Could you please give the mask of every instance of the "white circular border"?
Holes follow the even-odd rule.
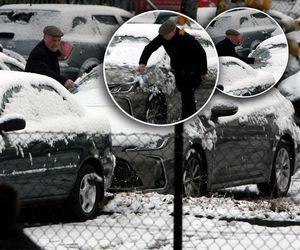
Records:
[[[265,93],[273,88],[281,79],[287,67],[289,58],[289,49],[287,39],[285,34],[282,28],[281,27],[274,18],[273,18],[268,14],[263,11],[258,10],[253,8],[245,7],[236,7],[223,12],[218,15],[209,22],[206,27],[205,30],[210,26],[210,24],[214,21],[219,17],[228,12],[230,12],[234,10],[244,10],[248,9],[253,10],[258,12],[256,13],[262,13],[264,14],[273,21],[275,22],[275,23],[281,31],[285,36],[285,39],[287,47],[287,57],[286,64],[282,73],[281,77],[271,86],[267,89],[261,92],[254,95],[248,96],[240,96],[229,94],[217,88],[216,89],[226,95],[232,97],[244,99],[247,99],[259,96]],[[219,79],[219,78],[220,77],[216,78]]]
[[[118,29],[113,35],[110,40],[106,48],[105,55],[104,53],[103,68],[103,75],[105,84],[108,92],[111,98],[121,111],[127,115],[129,117],[142,124],[152,126],[159,127],[163,127],[172,126],[181,123],[183,123],[197,115],[208,103],[212,97],[217,88],[217,84],[219,76],[219,60],[217,60],[217,75],[214,86],[212,89],[211,93],[207,100],[202,106],[199,110],[198,110],[192,115],[187,118],[184,119],[173,123],[164,124],[160,124],[148,123],[144,121],[140,120],[133,116],[127,113],[117,102],[111,93],[108,86],[106,78],[105,70],[106,56],[111,43],[113,40],[118,31]],[[173,11],[167,10],[154,10],[152,11],[147,11],[135,16],[128,20],[123,24],[120,27],[143,15],[156,12],[167,12],[183,16],[193,22],[197,25],[200,26],[207,35],[207,37],[210,41],[212,44],[215,51],[217,58],[218,56],[214,43],[204,27],[203,27],[197,22],[191,18],[181,13]],[[138,68],[138,63],[137,66]]]

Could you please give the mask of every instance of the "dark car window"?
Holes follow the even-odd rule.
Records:
[[[3,111],[4,111],[7,104],[8,102],[9,104],[10,100],[13,96],[21,91],[21,86],[17,86],[7,90],[4,94],[2,100],[0,112],[0,115],[2,115]]]
[[[86,24],[87,21],[86,18],[82,17],[75,17],[73,20],[72,24],[72,28],[74,28],[79,25]]]
[[[9,11],[5,12],[0,12],[0,16],[1,18],[4,17],[7,21],[8,22],[24,22],[28,23],[29,22],[31,18],[34,14],[33,12],[20,12]]]
[[[128,21],[130,18],[129,17],[121,16],[121,17],[123,21],[124,22]]]
[[[24,71],[24,70],[13,64],[6,62],[4,63],[10,70],[15,71]]]
[[[108,15],[93,15],[93,16],[95,19],[96,20],[100,23],[102,24],[113,25],[118,25],[118,22],[116,18],[114,17],[116,16]]]

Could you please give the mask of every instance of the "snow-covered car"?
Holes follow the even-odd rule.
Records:
[[[105,191],[111,182],[114,165],[114,157],[111,151],[111,140],[109,123],[101,113],[91,115],[74,97],[71,93],[64,88],[61,84],[50,78],[42,75],[20,72],[0,71],[1,84],[0,89],[0,100],[1,104],[0,115],[0,129],[1,133],[0,144],[0,181],[12,184],[18,192],[22,206],[37,206],[43,202],[52,202],[63,201],[78,220],[92,219],[97,213],[99,208],[98,204],[102,199]]]
[[[238,51],[241,55],[249,54],[250,50],[255,48],[259,43],[270,37],[274,31],[278,28],[278,25],[270,18],[265,14],[257,10],[251,9],[233,9],[235,10],[230,10],[223,13],[218,16],[207,26],[206,30],[211,37],[215,44],[216,44],[225,38],[225,31],[229,29],[233,29],[237,30],[244,35],[244,40]]]
[[[233,57],[219,57],[220,63],[218,83],[217,87],[225,93],[234,96],[254,96],[262,93],[266,91],[272,87],[276,82],[274,77],[272,73],[265,71],[254,69],[250,66],[237,58]]]
[[[285,14],[279,11],[275,10],[268,10],[266,13],[268,14],[280,25],[284,32],[289,32],[295,29],[295,21],[292,17]]]
[[[293,120],[294,109],[289,101],[281,95],[277,89],[273,89],[263,95],[250,99],[232,98],[217,91],[206,107],[196,116],[185,123],[185,137],[184,152],[185,160],[183,180],[186,194],[194,196],[205,195],[207,191],[216,190],[234,186],[250,184],[257,184],[261,193],[266,195],[271,193],[275,196],[285,195],[289,188],[291,176],[299,167],[299,159],[296,149],[299,143],[300,132]],[[116,166],[111,190],[117,191],[132,190],[154,191],[164,193],[174,193],[174,128],[147,126],[135,122],[117,109],[110,98],[105,87],[102,68],[98,67],[77,81],[78,87],[75,96],[89,108],[96,113],[106,110],[112,126],[113,153],[116,157]]]
[[[60,64],[62,74],[71,79],[76,79],[78,75],[88,71],[103,60],[104,53],[111,36],[120,25],[132,17],[132,14],[124,10],[115,7],[88,5],[50,4],[18,4],[16,5],[4,5],[0,7],[0,42],[4,48],[10,49],[16,51],[26,58],[28,57],[31,51],[43,37],[43,28],[48,25],[55,25],[61,28],[65,35],[62,38]]]
[[[181,105],[177,103],[181,97],[175,86],[175,82],[174,75],[171,71],[169,57],[162,46],[152,54],[147,64],[147,68],[145,74],[141,75],[137,75],[138,62],[144,48],[151,40],[157,36],[160,25],[156,24],[144,24],[136,23],[134,24],[125,24],[116,32],[109,45],[104,62],[106,82],[111,93],[118,106],[131,116],[147,123],[161,124],[172,123],[181,120]],[[185,31],[195,36],[206,52],[208,64],[208,79],[202,83],[196,91],[195,97],[197,101],[197,109],[203,106],[207,101],[213,92],[216,81],[218,68],[218,56],[211,40],[205,31],[198,26],[198,29],[185,29]]]
[[[276,83],[280,80],[285,71],[289,58],[289,50],[287,40],[285,34],[281,34],[279,35],[273,36],[260,43],[255,50],[252,51],[249,55],[249,57],[256,58],[258,57],[261,58],[261,63],[256,63],[251,65],[253,68],[269,72],[274,76]]]
[[[1,52],[0,53],[0,70],[5,70],[20,71],[24,71],[26,66],[17,60]]]

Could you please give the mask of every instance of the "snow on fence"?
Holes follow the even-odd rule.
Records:
[[[226,182],[228,186],[234,186],[244,179],[251,177],[254,184],[263,173],[261,168],[263,164],[271,163],[275,150],[267,151],[256,150],[260,144],[266,146],[264,138],[253,137],[242,142],[235,137],[205,137],[206,145],[214,145],[205,149],[201,149],[201,144],[192,144],[197,134],[183,136],[182,152],[184,167],[179,177],[183,180],[182,213],[182,218],[175,218],[174,208],[174,135],[145,134],[118,134],[112,136],[112,140],[115,168],[110,188],[105,191],[104,198],[97,206],[95,218],[82,221],[75,219],[72,214],[73,206],[68,201],[51,203],[47,198],[47,192],[65,192],[70,181],[69,176],[77,172],[75,167],[72,172],[66,170],[53,175],[51,184],[46,181],[50,174],[49,169],[40,178],[34,178],[33,172],[23,169],[24,173],[30,173],[26,179],[16,173],[25,166],[33,167],[37,161],[44,169],[53,167],[55,162],[67,165],[69,154],[81,152],[72,158],[80,159],[80,153],[86,154],[84,147],[71,143],[77,135],[58,135],[59,139],[64,138],[63,145],[71,145],[70,149],[58,153],[58,144],[54,139],[57,134],[52,134],[52,143],[48,146],[53,149],[51,155],[47,154],[48,160],[43,159],[45,147],[30,153],[30,144],[23,148],[23,153],[19,155],[20,149],[15,145],[13,150],[4,149],[1,154],[1,181],[15,182],[25,189],[31,184],[33,188],[32,192],[44,199],[35,200],[33,206],[22,208],[18,221],[28,236],[43,249],[178,249],[174,244],[174,220],[182,220],[182,249],[300,249],[300,173],[293,175],[287,196],[277,198],[270,195],[260,195],[256,185],[250,185],[226,188],[222,188],[221,182]],[[31,135],[19,134],[23,141]],[[97,148],[100,141],[94,140],[93,148]],[[12,162],[13,157],[5,157],[9,152],[17,158]],[[4,234],[0,234],[0,249],[3,241]],[[4,175],[10,169],[14,176]],[[94,137],[90,136],[80,136],[88,140]],[[82,186],[79,196],[86,191]],[[1,200],[0,207],[7,203]],[[94,182],[90,181],[86,183],[92,186]],[[37,142],[32,149],[37,149]],[[226,147],[221,143],[227,142]],[[269,171],[266,166],[265,173]],[[55,155],[55,160],[50,158]],[[252,158],[252,162],[246,161]]]

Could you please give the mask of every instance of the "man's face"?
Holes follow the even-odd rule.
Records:
[[[244,38],[242,34],[238,35],[229,35],[228,37],[231,42],[236,45],[241,45],[243,42]]]
[[[44,41],[49,50],[50,50],[54,52],[55,52],[60,48],[61,42],[61,37],[55,37],[47,35],[44,35]]]
[[[163,36],[164,39],[167,40],[171,40],[174,36],[176,32],[176,27],[174,30],[170,32]]]

